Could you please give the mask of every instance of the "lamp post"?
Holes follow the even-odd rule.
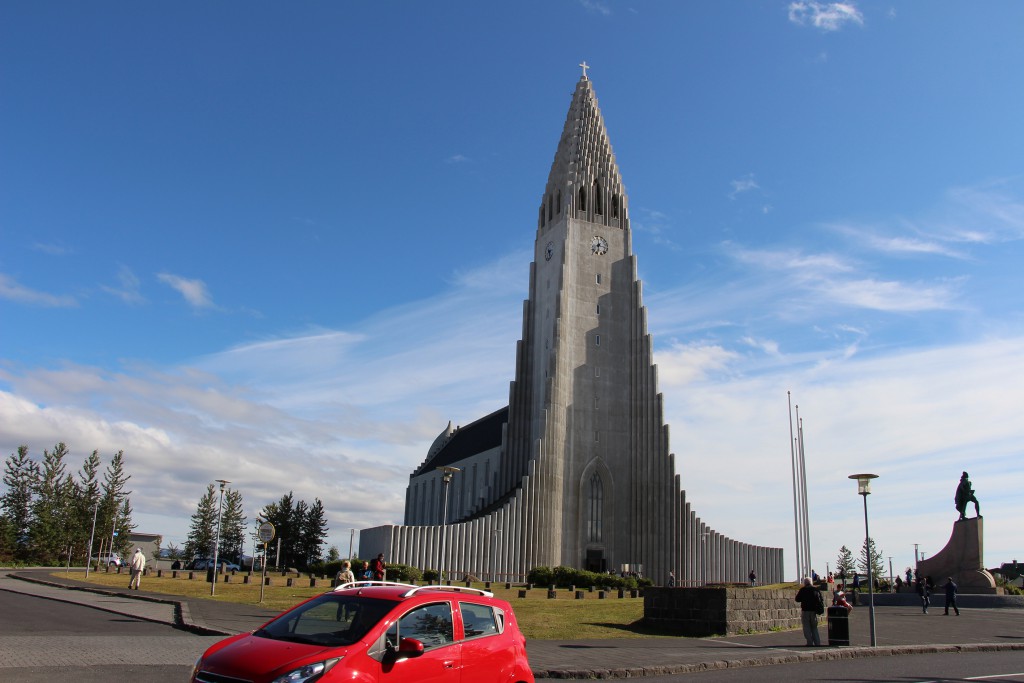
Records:
[[[445,554],[446,539],[448,488],[455,473],[459,472],[461,469],[451,466],[436,467],[436,469],[442,472],[443,492],[442,528],[441,533],[440,555],[438,563],[438,581],[439,585],[443,585],[443,577]]]
[[[213,563],[213,569],[211,585],[211,596],[215,595],[215,589],[217,581],[219,546],[221,531],[221,526],[223,507],[223,499],[225,487],[230,482],[226,480],[216,480],[220,486],[217,526],[217,531],[215,541]]]
[[[499,537],[501,532],[501,527],[493,529],[491,561],[491,581],[497,583],[497,550]]]
[[[858,482],[858,494],[863,497],[865,528],[865,550],[867,562],[869,602],[870,645],[876,647],[876,638],[874,604],[873,572],[872,568],[873,562],[871,551],[867,506],[867,497],[870,493],[870,481],[879,475],[862,473],[851,475],[847,478],[854,479]]]

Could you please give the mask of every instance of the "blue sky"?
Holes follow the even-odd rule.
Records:
[[[463,425],[507,403],[540,199],[582,60],[586,60],[623,176],[671,437],[689,499],[714,528],[738,539],[787,547],[787,567],[794,567],[786,392],[791,390],[805,423],[814,566],[821,572],[843,543],[857,548],[863,535],[861,502],[847,473],[880,473],[871,502],[873,536],[898,568],[911,563],[914,542],[930,555],[947,541],[959,471],[969,469],[986,517],[986,561],[990,566],[1020,556],[1024,381],[1024,150],[1020,3],[632,2],[559,0],[515,3],[184,3],[159,5],[6,2],[0,10],[0,440],[4,457],[24,442],[36,456],[62,439],[71,446],[73,469],[91,451],[126,451],[138,527],[182,545],[191,513],[210,480],[229,478],[243,494],[250,515],[288,490],[327,505],[332,541],[347,552],[349,529],[400,521],[407,477],[449,419]]]

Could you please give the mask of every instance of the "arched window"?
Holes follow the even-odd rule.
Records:
[[[590,479],[587,500],[587,543],[601,543],[603,538],[603,485],[599,474],[595,472]]]
[[[585,212],[586,210],[586,192],[585,188],[581,187],[579,193],[578,210]]]
[[[619,218],[619,197],[616,193],[612,198],[611,209],[611,214],[612,218]]]
[[[602,197],[601,189],[597,182],[595,181],[593,189],[594,203],[594,212],[597,216],[603,214]]]

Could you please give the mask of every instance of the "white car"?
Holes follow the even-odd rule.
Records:
[[[115,566],[119,567],[124,564],[119,555],[115,553],[103,553],[98,555],[94,555],[92,558],[92,563],[104,564],[108,566]]]

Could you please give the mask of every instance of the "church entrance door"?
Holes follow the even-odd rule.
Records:
[[[604,558],[602,549],[587,549],[584,569],[587,571],[602,573],[606,572],[606,563]]]

